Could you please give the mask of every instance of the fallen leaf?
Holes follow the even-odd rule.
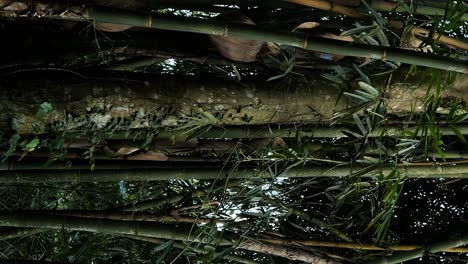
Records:
[[[119,149],[118,149],[115,154],[120,156],[124,155],[128,155],[135,152],[139,150],[139,148],[131,147],[123,147]]]
[[[321,23],[315,22],[306,22],[302,23],[295,27],[292,31],[294,31],[302,29],[311,29],[316,28],[321,25],[319,24]]]
[[[134,155],[129,156],[128,155],[127,160],[135,160],[154,161],[167,161],[168,159],[169,158],[165,155],[161,153],[150,151],[146,151],[148,152],[141,153]]]
[[[108,32],[119,32],[124,31],[128,29],[132,28],[132,26],[119,24],[107,23],[95,23],[94,27],[98,30]]]

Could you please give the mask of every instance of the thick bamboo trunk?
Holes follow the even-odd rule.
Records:
[[[335,111],[344,109],[349,105],[343,97],[339,100],[342,87],[316,75],[305,78],[298,78],[292,82],[236,81],[230,79],[201,76],[166,76],[107,74],[101,74],[95,77],[78,73],[49,70],[38,70],[34,72],[15,72],[0,80],[0,127],[4,130],[12,129],[19,133],[32,133],[33,127],[40,132],[51,132],[51,127],[56,131],[82,132],[92,130],[113,131],[112,135],[118,135],[120,130],[126,132],[131,129],[176,128],[187,123],[186,117],[192,117],[196,114],[202,115],[195,125],[213,125],[218,137],[231,137],[248,136],[249,129],[237,131],[238,136],[219,126],[241,125],[298,124],[322,122],[327,123]],[[389,112],[401,115],[414,111],[422,111],[422,104],[428,84],[424,84],[416,91],[411,87],[418,82],[416,75],[411,81],[395,80],[390,85],[387,102]],[[464,90],[468,84],[468,75],[460,75],[455,82],[442,92],[442,98],[467,102],[468,95]],[[317,136],[334,137],[345,136],[339,129],[331,128],[335,131],[326,130],[316,130]],[[49,102],[54,109],[44,117],[36,116],[43,102]],[[258,132],[260,137],[268,137],[275,130],[264,129],[264,133]],[[295,136],[296,130],[279,131],[278,136],[284,136],[286,132]],[[448,111],[441,106],[440,112]],[[216,120],[206,118],[212,115]]]
[[[53,72],[45,74],[40,71],[32,75],[19,73],[2,80],[0,84],[0,103],[0,124],[6,125],[11,122],[14,130],[20,133],[30,133],[32,123],[44,128],[54,124],[66,130],[79,131],[82,124],[93,124],[100,130],[123,119],[129,121],[124,130],[135,128],[149,128],[154,125],[170,127],[178,127],[185,116],[191,116],[198,111],[206,112],[217,117],[221,125],[253,125],[257,124],[314,122],[332,117],[333,109],[342,109],[346,103],[342,102],[335,107],[340,92],[338,85],[333,85],[324,79],[307,80],[303,79],[295,81],[293,85],[282,84],[278,82],[248,81],[240,83],[226,78],[179,76],[117,75],[98,78],[84,76],[74,73]],[[53,111],[44,119],[37,118],[36,114],[42,102],[52,103]]]

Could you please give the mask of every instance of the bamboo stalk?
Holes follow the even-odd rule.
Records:
[[[57,230],[64,229],[69,230],[91,232],[100,232],[114,235],[152,237],[161,239],[183,241],[207,244],[210,242],[206,238],[196,234],[193,230],[174,226],[147,222],[131,222],[102,219],[86,218],[57,215],[52,217],[46,214],[32,214],[24,212],[8,213],[0,214],[0,226],[31,228],[37,228]],[[267,243],[263,243],[251,240],[240,240],[237,236],[235,240],[221,239],[212,244],[223,246],[233,246],[237,248],[283,257],[292,260],[297,260],[309,263],[324,264],[339,264],[339,261],[323,258],[301,249],[281,246]]]
[[[306,263],[319,264],[338,264],[342,262],[330,259],[325,259],[303,250],[296,248],[286,247],[282,247],[274,244],[257,242],[257,241],[248,240],[244,240],[236,247],[238,248],[261,253],[286,257],[291,260],[302,261]]]
[[[420,245],[392,245],[384,247],[381,247],[370,244],[360,243],[338,242],[319,241],[307,240],[288,240],[280,239],[266,238],[260,240],[274,244],[286,245],[293,244],[300,244],[305,246],[318,247],[322,247],[341,248],[357,250],[382,251],[390,250],[393,251],[409,251],[419,249],[425,247]],[[468,247],[455,247],[453,248],[446,248],[442,250],[443,252],[458,253],[468,253]]]
[[[351,135],[357,138],[363,138],[364,136],[354,132],[344,127],[307,127],[303,126],[302,128],[284,126],[278,127],[272,126],[268,127],[262,126],[255,126],[237,126],[213,127],[207,131],[197,134],[197,138],[228,138],[232,139],[275,138],[279,137],[284,138],[294,138],[298,136],[304,137],[323,138],[345,138]],[[418,136],[422,136],[422,129],[413,126],[405,128],[398,125],[391,125],[381,129],[377,129],[365,136],[369,137],[380,137],[381,135],[395,137],[403,136],[407,132],[414,132],[418,130]],[[123,133],[116,132],[111,135],[104,135],[105,139],[126,140],[130,138],[137,140],[144,140],[147,136],[139,130]],[[171,138],[180,136],[180,132],[169,130],[162,130],[158,133],[157,138]],[[456,136],[453,130],[446,126],[440,125],[440,132],[446,136]],[[461,134],[468,135],[468,124],[457,124],[457,127]],[[73,136],[74,132],[70,131],[67,135]],[[83,134],[76,132],[77,136]]]
[[[103,219],[125,221],[143,221],[148,222],[171,223],[190,223],[192,224],[197,223],[208,224],[214,222],[221,223],[225,223],[226,221],[214,219],[194,217],[183,216],[177,215],[160,215],[152,213],[145,212],[131,211],[119,211],[121,212],[102,210],[30,210],[28,211],[22,211],[31,214],[44,214],[53,216],[57,215],[66,216],[80,217],[84,218]]]
[[[206,242],[205,239],[198,236],[190,232],[190,229],[185,229],[179,226],[178,227],[170,225],[151,222],[144,222],[144,225],[140,222],[123,221],[103,219],[85,218],[62,215],[56,215],[52,217],[46,214],[32,214],[25,212],[17,212],[13,213],[9,212],[0,214],[0,226],[29,228],[52,229],[58,230],[62,229],[91,232],[99,232],[116,235],[136,235],[150,237],[154,237],[166,239],[172,239],[181,241]],[[222,245],[233,245],[230,241],[223,239],[218,242]]]
[[[120,24],[138,27],[154,28],[161,29],[233,37],[270,42],[302,48],[325,53],[347,56],[352,56],[386,60],[397,61],[403,63],[453,71],[464,73],[468,73],[468,67],[464,61],[425,53],[422,57],[420,52],[413,51],[394,48],[366,45],[330,39],[309,36],[309,33],[293,32],[274,32],[267,30],[263,30],[251,25],[231,24],[227,24],[217,21],[212,20],[181,17],[170,17],[157,14],[147,14],[125,11],[107,10],[103,8],[87,8],[83,11],[79,7],[80,15],[63,13],[43,16],[50,18],[61,19],[84,20],[93,20],[97,22]],[[6,12],[5,16],[21,16],[13,12],[10,13]]]
[[[464,235],[459,238],[440,242],[416,249],[402,253],[395,254],[390,256],[374,260],[367,262],[369,264],[394,264],[403,262],[424,256],[427,253],[435,253],[462,246],[468,244],[468,235]]]
[[[422,57],[420,52],[393,48],[365,45],[330,39],[311,37],[307,33],[293,32],[273,32],[259,29],[255,26],[234,24],[225,24],[215,21],[190,18],[164,17],[153,14],[140,14],[123,11],[110,11],[98,8],[88,8],[86,18],[100,22],[124,24],[139,27],[155,28],[169,30],[235,37],[263,41],[271,41],[286,45],[303,48],[315,51],[339,55],[348,56],[364,57],[378,59],[398,61],[404,63],[465,73],[468,73],[468,67],[465,62],[450,58],[426,54]]]
[[[34,170],[12,171],[0,171],[0,183],[4,184],[21,183],[34,183],[86,182],[136,181],[162,181],[176,179],[211,179],[228,178],[232,179],[255,178],[270,178],[274,177],[295,178],[334,177],[345,177],[359,172],[359,177],[371,177],[378,176],[380,172],[384,175],[388,175],[393,171],[394,167],[384,167],[380,170],[375,170],[363,173],[358,171],[365,169],[365,167],[329,166],[317,166],[313,167],[296,167],[273,176],[268,170],[261,171],[251,168],[239,169],[233,172],[216,168],[206,169],[193,168],[189,169],[132,169],[110,170],[97,170],[93,171],[85,170]],[[415,166],[397,167],[403,177],[410,178],[468,178],[468,164],[460,164],[455,166]]]
[[[206,254],[210,253],[210,251],[202,247],[197,246],[193,247],[188,246],[190,245],[186,245],[183,243],[174,241],[172,245],[172,247],[184,250],[192,251],[197,253]],[[130,235],[128,235],[124,237],[126,237],[137,240],[142,241],[158,244],[162,244],[168,241],[162,239],[150,237],[146,237]],[[232,255],[225,255],[221,258],[247,264],[258,264],[258,262],[237,256],[230,254]]]
[[[174,163],[167,162],[143,161],[124,161],[120,160],[98,161],[95,162],[96,170],[121,170],[144,169],[165,169],[188,168],[206,168],[210,169],[215,168],[219,168],[219,158],[217,163],[207,163],[203,164],[186,162]],[[30,160],[24,162],[12,160],[8,162],[0,163],[0,171],[11,171],[28,170],[41,171],[45,170],[52,171],[50,170],[69,171],[76,171],[80,170],[85,171],[90,169],[90,165],[88,160],[79,160],[82,162],[77,162],[71,166],[64,163],[57,162],[47,166],[44,166],[45,161],[36,161]]]

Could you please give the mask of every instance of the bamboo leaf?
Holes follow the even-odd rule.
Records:
[[[361,88],[362,89],[371,94],[375,96],[375,97],[379,96],[379,91],[377,89],[370,85],[364,82],[360,82],[358,83]]]
[[[369,102],[369,99],[365,97],[358,95],[346,92],[342,93],[347,96],[352,97],[364,102]]]
[[[164,250],[168,248],[172,247],[172,246],[174,242],[174,240],[169,240],[164,243],[156,247],[151,250],[151,254],[152,252],[153,254]]]
[[[24,150],[29,152],[34,151],[37,146],[38,146],[40,142],[39,138],[36,137],[28,143],[24,148]]]
[[[361,33],[370,31],[371,30],[376,28],[378,26],[374,25],[369,25],[371,26],[359,26],[356,28],[345,31],[340,34],[342,36],[346,36],[357,35]]]
[[[370,85],[371,83],[369,77],[365,74],[362,71],[356,64],[353,64],[353,68],[357,71],[360,76],[364,81],[366,83]]]
[[[451,124],[449,124],[449,127],[462,142],[466,144],[467,142],[464,136],[457,127]]]
[[[357,115],[358,114],[353,114],[352,116],[354,121],[360,130],[362,134],[362,135],[366,135],[367,133],[366,129],[365,129],[364,125],[361,120]]]

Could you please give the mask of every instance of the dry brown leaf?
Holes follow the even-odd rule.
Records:
[[[325,33],[321,33],[317,34],[317,36],[325,38],[338,40],[350,42],[352,42],[355,40],[350,36],[345,36],[337,35],[332,33],[324,32]]]
[[[119,149],[114,153],[117,155],[122,156],[124,155],[128,155],[135,152],[139,150],[139,148],[131,147],[123,147]]]
[[[267,42],[265,46],[264,44],[264,49],[262,49],[262,55],[266,55],[269,54],[275,56],[280,54],[281,52],[281,51],[280,47],[276,44],[272,42]]]
[[[132,26],[119,24],[107,23],[95,23],[94,27],[98,30],[108,32],[119,32],[124,31],[128,29],[132,28]]]
[[[164,154],[152,151],[146,151],[148,152],[141,153],[134,155],[128,156],[127,159],[129,160],[133,160],[152,161],[167,161],[168,159],[169,158],[165,155]]]
[[[256,60],[257,55],[261,49],[264,44],[262,41],[250,40],[234,37],[229,37],[229,31],[227,31],[225,36],[210,35],[209,37],[212,42],[219,52],[225,57],[234,61],[243,62],[252,62]],[[215,19],[217,19],[227,23],[239,23],[251,25],[256,25],[250,18],[243,14],[234,10],[233,12],[227,12],[220,15]]]
[[[302,23],[295,27],[292,31],[294,31],[304,29],[311,29],[316,28],[320,26],[320,23],[316,22],[305,22],[303,23]]]

